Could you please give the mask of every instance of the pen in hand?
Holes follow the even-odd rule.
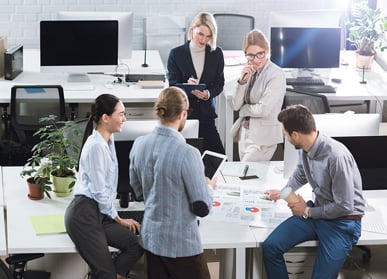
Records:
[[[249,167],[249,165],[245,165],[245,167],[243,173],[243,177],[246,177]]]

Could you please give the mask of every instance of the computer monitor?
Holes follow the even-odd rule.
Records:
[[[333,113],[331,114],[314,114],[313,116],[315,120],[317,129],[324,134],[330,136],[344,137],[355,136],[379,136],[380,114],[355,114],[349,113],[337,114]],[[284,178],[289,178],[296,168],[298,160],[299,152],[294,147],[294,146],[285,139],[284,148],[284,172],[283,174]]]
[[[40,59],[41,71],[66,72],[70,74],[69,82],[78,82],[89,81],[88,77],[84,74],[88,72],[114,72],[118,64],[118,20],[53,20],[49,21],[40,21]]]
[[[358,166],[362,179],[363,190],[372,190],[387,189],[387,157],[384,151],[387,145],[387,136],[365,136],[361,137],[333,137],[338,141],[344,144],[352,154]]]
[[[132,45],[133,27],[134,21],[132,12],[119,12],[87,11],[59,11],[58,14],[58,19],[71,20],[117,20],[119,29],[118,34],[118,57],[120,60],[124,59],[128,59],[132,57]]]
[[[309,69],[318,68],[339,68],[340,62],[341,29],[332,27],[271,27],[270,33],[271,59],[274,63],[283,68]]]
[[[119,173],[117,191],[117,196],[120,200],[119,205],[124,208],[128,206],[128,202],[136,198],[132,188],[130,187],[129,174],[129,163],[130,165],[129,155],[135,139],[140,136],[150,133],[159,122],[156,120],[129,120],[124,123],[121,133],[115,133],[114,137],[115,139],[115,145],[119,168]],[[198,120],[187,120],[186,124],[182,132],[181,132],[187,143],[197,148],[201,154],[204,152],[204,139],[198,137],[199,125]]]

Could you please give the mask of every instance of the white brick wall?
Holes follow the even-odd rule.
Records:
[[[143,49],[143,21],[144,17],[152,15],[167,15],[172,13],[175,15],[185,15],[189,24],[194,15],[200,11],[219,12],[229,12],[253,15],[256,20],[256,27],[262,29],[266,34],[268,31],[268,20],[270,11],[283,10],[316,9],[335,9],[340,1],[332,0],[222,0],[214,0],[210,1],[206,0],[0,0],[0,35],[7,35],[9,38],[9,45],[19,44],[23,44],[25,48],[35,48],[39,47],[39,21],[43,19],[55,19],[57,12],[62,10],[99,11],[130,11],[134,12],[134,28],[133,49]]]

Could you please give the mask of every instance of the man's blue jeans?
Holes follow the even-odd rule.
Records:
[[[312,279],[336,279],[341,268],[351,250],[353,245],[357,243],[361,233],[361,220],[356,221],[345,219],[336,219],[332,220],[322,219],[314,219],[310,218],[306,219],[296,216],[292,216],[283,222],[276,228],[273,231],[263,243],[263,259],[268,279],[287,279],[288,275],[284,259],[283,254],[295,246],[306,241],[315,240],[319,241],[312,277]]]

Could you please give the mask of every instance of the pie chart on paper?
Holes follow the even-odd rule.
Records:
[[[246,207],[246,209],[245,207],[246,211],[253,213],[255,213],[259,212],[259,208],[255,207]]]
[[[217,207],[221,206],[221,202],[217,201],[214,201],[213,203],[213,207]]]

